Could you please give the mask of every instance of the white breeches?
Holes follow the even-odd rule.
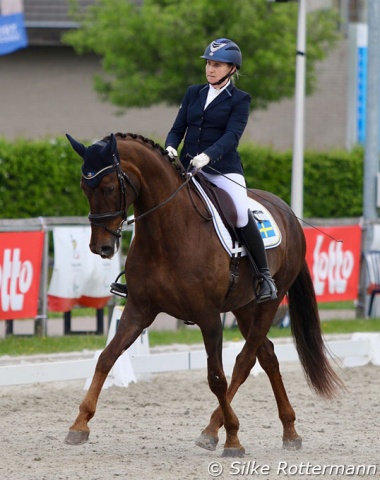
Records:
[[[232,173],[222,175],[216,174],[216,175],[207,173],[202,171],[201,174],[211,182],[228,193],[231,197],[236,208],[237,214],[237,218],[236,227],[239,228],[246,226],[248,222],[248,200],[246,188],[246,184],[244,176],[240,174]]]

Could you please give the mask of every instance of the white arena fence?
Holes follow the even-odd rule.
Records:
[[[49,265],[49,233],[55,231],[60,227],[77,229],[84,226],[89,227],[88,217],[38,217],[40,218],[16,219],[0,219],[0,233],[21,232],[45,232],[44,241],[38,299],[33,299],[33,302],[38,300],[38,311],[35,319],[35,333],[46,335],[47,333],[48,287]],[[368,281],[368,276],[359,252],[355,256],[354,261],[355,265],[361,264],[360,285],[356,285],[356,280],[351,282],[351,289],[350,298],[357,298],[357,314],[363,319],[366,315],[369,296],[367,291]],[[349,219],[309,219],[311,224],[316,226],[321,225],[328,228],[334,228],[358,226],[365,228],[364,223],[359,219],[347,218]],[[334,278],[332,280],[331,290],[335,295],[331,301],[338,301],[341,296],[342,278]],[[380,222],[374,227],[373,244],[371,248],[380,249]],[[325,291],[330,290],[330,282],[328,290],[325,285],[327,273],[318,271],[317,287]],[[12,311],[8,317],[1,316],[9,325],[14,319],[27,318],[31,317],[12,316]],[[373,315],[376,316],[380,311],[380,297],[374,301]],[[62,287],[57,287],[58,282],[54,282],[55,288],[54,294],[57,298],[61,296],[66,298],[65,292],[59,292]],[[101,318],[97,318],[97,333],[103,333],[103,310]],[[65,333],[72,333],[70,319],[65,317]],[[319,252],[322,256],[319,263],[324,266],[327,253]],[[338,271],[331,259],[331,269]],[[125,226],[125,230],[132,230],[131,226]],[[111,299],[109,305],[113,306],[113,299]],[[32,302],[23,302],[28,305]],[[351,296],[359,293],[356,297]],[[319,301],[328,301],[324,299]],[[86,251],[88,250],[86,243]]]

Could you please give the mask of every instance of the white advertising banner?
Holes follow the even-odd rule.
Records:
[[[120,256],[119,252],[110,260],[103,259],[99,256],[92,253],[89,248],[91,232],[91,227],[55,227],[53,231],[54,247],[54,268],[48,292],[48,305],[50,311],[69,311],[76,305],[98,308],[103,308],[107,303],[110,297],[110,285],[120,272]]]

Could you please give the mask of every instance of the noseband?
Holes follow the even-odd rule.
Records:
[[[122,225],[127,218],[126,193],[126,185],[128,184],[133,190],[137,198],[138,195],[138,191],[126,173],[121,170],[119,157],[118,154],[114,154],[114,165],[109,167],[115,169],[118,178],[120,190],[120,207],[118,211],[97,214],[89,213],[88,218],[92,226],[97,226],[102,228],[119,239],[121,237]],[[104,223],[116,218],[121,216],[122,220],[117,230],[113,230],[106,226]],[[90,177],[94,179],[94,176]]]

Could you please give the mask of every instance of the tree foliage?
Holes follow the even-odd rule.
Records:
[[[194,0],[190,2],[177,0],[144,0],[141,4],[124,0],[99,0],[82,14],[75,5],[75,0],[71,0],[73,18],[79,22],[81,27],[66,34],[64,41],[75,48],[78,53],[93,52],[100,56],[104,74],[95,77],[95,90],[107,101],[123,107],[145,107],[160,103],[179,105],[187,85],[204,82],[204,61],[199,58],[209,43],[216,38],[227,37],[239,44],[243,55],[243,65],[238,87],[252,94],[252,108],[265,108],[269,103],[294,95],[296,41],[297,33],[297,3],[273,4],[263,0],[217,0]],[[339,38],[337,11],[329,9],[308,13],[307,64],[307,92],[311,94],[316,82],[315,70],[316,62],[323,59]]]

